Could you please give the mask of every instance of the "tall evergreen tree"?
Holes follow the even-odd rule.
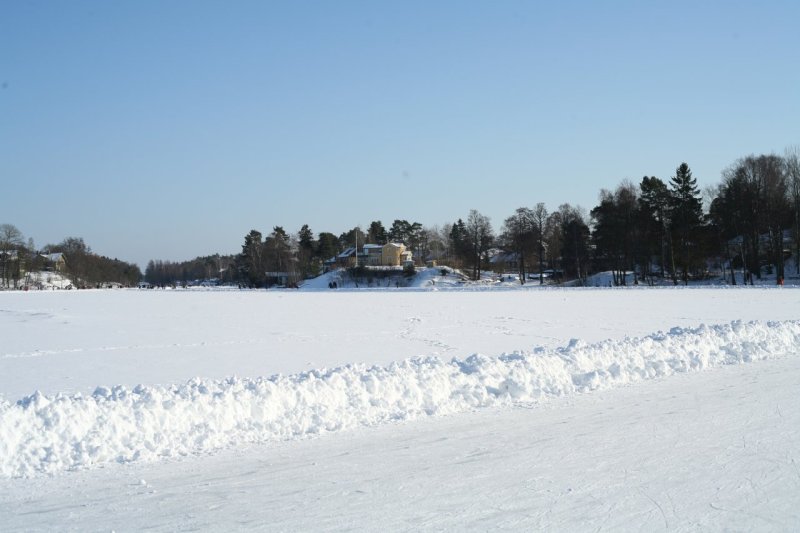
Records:
[[[405,220],[395,219],[388,232],[388,239],[393,242],[402,243],[409,246],[410,237],[412,232],[412,224]]]
[[[272,233],[265,239],[264,247],[267,253],[266,262],[266,270],[273,272],[285,272],[289,274],[290,278],[294,278],[293,274],[291,242],[289,236],[281,226],[275,226]]]
[[[318,237],[318,242],[316,252],[316,257],[323,262],[335,257],[341,250],[340,240],[334,234],[327,232],[321,232]]]
[[[380,220],[371,222],[368,230],[367,237],[367,244],[378,244],[382,245],[387,243],[387,232]]]
[[[300,248],[309,251],[313,251],[314,245],[314,237],[313,233],[307,224],[304,224],[301,228],[298,233],[298,243]]]
[[[427,253],[427,236],[421,223],[417,222],[414,222],[409,225],[406,245],[412,250],[414,259],[424,263]]]
[[[256,230],[251,230],[245,237],[244,243],[242,246],[242,251],[238,259],[238,268],[242,281],[250,287],[263,287],[265,280],[265,273],[264,246],[262,240],[262,234]]]
[[[639,196],[641,228],[644,234],[646,255],[648,255],[644,275],[649,274],[650,256],[655,255],[659,256],[660,275],[664,276],[667,270],[668,249],[671,249],[668,229],[669,221],[668,217],[671,203],[671,198],[669,190],[666,184],[658,178],[644,176],[640,184],[640,198]]]
[[[448,236],[452,253],[456,260],[456,265],[454,266],[460,267],[466,262],[470,255],[470,247],[467,232],[466,225],[462,219],[458,219],[452,226]]]
[[[317,275],[319,271],[319,262],[314,262],[315,249],[316,245],[313,233],[307,224],[304,224],[299,231],[297,236],[298,240],[298,261],[301,278],[305,279]]]
[[[692,173],[688,165],[684,161],[676,170],[676,174],[670,180],[670,185],[672,201],[671,210],[671,218],[672,232],[678,249],[677,253],[680,260],[684,284],[688,284],[689,271],[693,260],[692,250],[696,243],[699,236],[699,231],[702,224],[702,202],[696,179],[692,177]]]

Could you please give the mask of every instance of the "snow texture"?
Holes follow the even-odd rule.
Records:
[[[247,443],[290,440],[353,428],[427,416],[462,412],[480,408],[533,403],[552,398],[713,367],[776,357],[800,352],[800,321],[736,323],[690,329],[677,328],[643,337],[586,344],[576,340],[559,349],[542,348],[492,357],[478,354],[448,361],[435,357],[411,358],[384,366],[351,365],[269,378],[210,380],[195,379],[178,386],[98,387],[92,395],[34,394],[14,403],[0,402],[0,476],[25,477],[91,467],[113,462],[150,461],[160,458],[202,453]]]

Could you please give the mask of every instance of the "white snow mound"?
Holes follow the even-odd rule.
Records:
[[[210,380],[195,379],[178,386],[98,387],[92,395],[43,395],[37,392],[14,403],[0,401],[0,477],[23,477],[110,464],[202,453],[239,444],[291,439],[424,416],[461,412],[478,408],[536,402],[552,397],[616,386],[678,373],[800,353],[800,321],[735,323],[687,329],[676,328],[644,337],[588,344],[575,340],[556,350],[539,348],[527,353],[512,353],[493,357],[477,354],[448,362],[436,357],[411,358],[385,366],[352,365],[270,378]]]

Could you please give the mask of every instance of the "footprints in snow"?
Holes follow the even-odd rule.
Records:
[[[411,341],[421,342],[429,346],[446,352],[454,350],[455,348],[438,339],[427,338],[414,334],[418,327],[423,321],[421,317],[414,316],[406,318],[406,328],[400,331],[398,335],[400,338]]]

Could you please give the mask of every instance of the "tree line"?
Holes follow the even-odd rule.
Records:
[[[516,209],[495,232],[489,217],[474,209],[453,223],[431,226],[396,218],[388,228],[378,219],[363,230],[359,225],[338,235],[323,231],[316,235],[307,224],[293,234],[278,225],[266,236],[254,228],[245,236],[240,254],[199,258],[183,263],[151,261],[145,273],[150,283],[177,284],[206,276],[215,269],[215,279],[250,287],[264,287],[276,284],[292,285],[321,273],[329,260],[349,248],[363,249],[366,244],[402,243],[411,251],[418,266],[432,260],[464,270],[476,280],[487,267],[492,253],[505,252],[508,262],[493,264],[491,268],[513,266],[523,284],[529,279],[584,280],[594,272],[611,271],[615,285],[629,284],[629,273],[634,272],[633,282],[652,283],[665,279],[676,285],[707,276],[712,262],[735,284],[734,268],[743,271],[745,282],[753,283],[769,270],[779,278],[786,276],[787,241],[795,258],[800,257],[800,148],[788,148],[784,155],[750,155],[737,160],[722,172],[721,182],[701,192],[687,162],[678,164],[674,174],[664,179],[645,175],[637,184],[624,179],[615,189],[600,189],[598,204],[588,211],[565,202],[552,212],[542,203]]]
[[[138,266],[115,258],[110,258],[94,253],[81,237],[69,237],[57,244],[49,244],[37,251],[32,239],[25,240],[23,233],[14,224],[0,224],[0,288],[17,288],[31,285],[31,273],[39,272],[52,267],[46,256],[50,254],[62,253],[64,258],[63,275],[71,280],[74,288],[94,288],[106,283],[118,283],[124,286],[134,286],[140,281],[142,274]]]
[[[779,279],[786,278],[786,260],[793,256],[795,260],[795,274],[800,273],[797,259],[800,254],[800,151],[797,147],[788,149],[782,157],[774,154],[750,155],[739,159],[723,171],[721,183],[706,190],[707,210],[703,210],[702,195],[688,165],[682,162],[668,182],[652,177],[644,177],[638,186],[623,181],[614,191],[601,191],[599,204],[590,213],[592,226],[593,268],[597,270],[613,270],[616,284],[626,284],[625,271],[634,271],[646,280],[656,276],[668,276],[675,284],[704,276],[710,263],[717,263],[732,285],[737,283],[734,269],[741,269],[745,283],[753,283],[767,272]]]

